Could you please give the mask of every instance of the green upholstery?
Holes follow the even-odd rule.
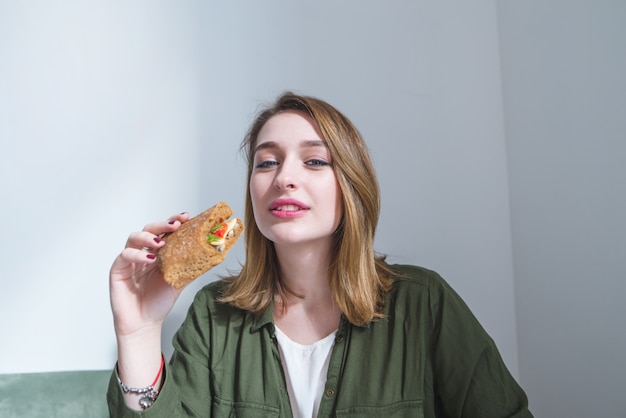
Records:
[[[109,416],[106,401],[106,393],[111,371],[73,371],[65,372],[26,373],[22,374],[0,374],[0,418],[36,418],[40,417],[51,418],[61,417],[66,418],[78,417],[83,418],[89,418],[93,417],[102,418]]]

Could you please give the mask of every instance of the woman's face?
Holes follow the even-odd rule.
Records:
[[[343,210],[340,190],[332,166],[331,156],[318,131],[314,120],[304,113],[296,111],[284,111],[270,118],[262,128],[258,135],[253,160],[253,168],[250,181],[250,191],[255,219],[261,233],[276,245],[314,244],[318,243],[329,244],[333,233],[338,227]]]

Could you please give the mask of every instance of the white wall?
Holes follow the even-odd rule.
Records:
[[[189,154],[194,156],[199,136],[198,73],[194,10],[167,2],[76,2],[0,2],[0,162],[2,247],[0,269],[0,373],[68,369],[110,368],[116,351],[108,299],[107,273],[114,256],[122,249],[129,232],[142,227],[147,221],[160,219],[178,211],[196,209],[198,176],[195,164],[188,164]]]
[[[509,153],[516,297],[517,301],[521,382],[528,392],[536,417],[623,417],[626,369],[626,303],[626,267],[624,263],[626,252],[626,87],[626,3],[619,1],[520,0],[498,2],[500,19],[507,134]]]
[[[0,344],[1,372],[94,368],[110,368],[114,360],[114,343],[107,297],[107,271],[113,256],[120,251],[128,233],[144,224],[182,210],[196,212],[217,200],[228,199],[239,213],[243,207],[243,162],[237,153],[239,142],[258,105],[286,89],[326,98],[352,118],[369,142],[383,189],[383,212],[376,246],[394,261],[419,264],[439,271],[459,291],[499,345],[507,363],[517,375],[517,349],[506,163],[495,2],[484,0],[469,5],[428,2],[255,2],[177,3],[176,8],[164,2],[137,3],[131,10],[107,1],[97,11],[74,1],[57,10],[43,4],[24,6],[2,5],[0,11],[0,86],[10,94],[0,97],[1,114],[13,115],[0,124],[2,141],[11,145],[1,191],[10,203],[2,206],[3,231],[20,244],[4,245],[0,295],[3,309],[0,332],[9,344]],[[182,319],[195,289],[215,276],[210,274],[185,292],[167,323],[167,342]],[[236,267],[242,253],[239,247],[217,273]],[[16,107],[28,91],[33,101]],[[409,219],[406,227],[398,228],[398,219]],[[24,225],[25,211],[35,215]]]

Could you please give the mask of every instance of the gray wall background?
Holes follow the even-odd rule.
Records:
[[[540,417],[625,417],[626,413],[623,405],[626,371],[626,302],[626,268],[623,261],[626,253],[626,88],[626,1],[542,1],[498,1],[510,184],[516,304],[517,308],[520,374],[526,389]]]
[[[378,168],[384,204],[376,247],[393,261],[419,264],[437,270],[454,286],[496,341],[508,366],[526,389],[536,416],[619,416],[626,372],[626,338],[623,330],[625,274],[624,181],[626,86],[626,5],[619,1],[512,1],[430,2],[324,1],[306,4],[283,1],[251,2],[79,1],[18,3],[0,0],[0,174],[2,244],[0,271],[0,373],[111,368],[115,360],[115,344],[108,302],[107,268],[131,231],[185,209],[195,214],[218,200],[228,200],[239,214],[243,209],[244,160],[238,154],[238,144],[259,105],[287,89],[327,99],[350,117],[365,135]],[[239,246],[224,264],[186,290],[167,321],[163,349],[169,354],[171,336],[180,323],[196,290],[217,275],[237,268],[244,252]]]

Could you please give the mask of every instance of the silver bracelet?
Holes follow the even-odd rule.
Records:
[[[153,405],[157,398],[159,391],[153,387],[158,383],[163,371],[165,360],[162,354],[160,367],[157,375],[152,384],[144,388],[132,388],[125,385],[121,380],[118,374],[117,379],[119,384],[124,394],[135,394],[140,396],[139,404],[143,411]]]
[[[152,385],[144,388],[133,388],[129,387],[122,383],[122,382],[118,376],[118,382],[124,394],[135,394],[140,396],[139,403],[140,407],[144,410],[150,407],[156,401],[159,391],[155,389]]]

